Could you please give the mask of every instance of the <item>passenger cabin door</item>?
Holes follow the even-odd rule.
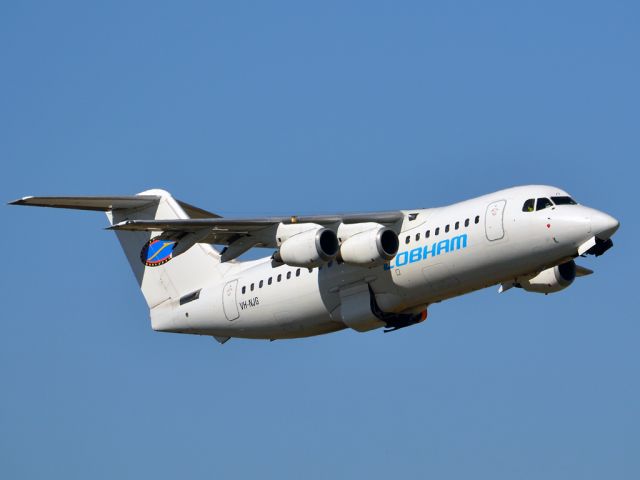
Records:
[[[500,201],[493,202],[488,205],[485,216],[485,222],[486,236],[489,241],[495,241],[504,238],[503,218],[506,200],[498,200]]]
[[[237,288],[238,280],[236,279],[227,283],[223,289],[223,307],[226,318],[230,321],[236,320],[239,316],[238,306],[236,299]]]

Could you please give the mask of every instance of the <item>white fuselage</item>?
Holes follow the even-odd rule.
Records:
[[[307,269],[284,265],[274,266],[270,257],[250,262],[230,262],[225,265],[222,280],[202,287],[197,300],[163,306],[151,312],[153,328],[157,330],[231,337],[275,339],[302,337],[332,332],[352,326],[358,330],[359,311],[368,309],[364,286],[370,286],[381,309],[391,312],[417,312],[436,302],[496,284],[532,275],[576,257],[579,246],[598,234],[611,235],[613,218],[603,213],[582,205],[558,205],[532,211],[523,211],[523,203],[530,198],[569,196],[563,190],[546,186],[527,186],[507,189],[445,207],[404,211],[404,219],[397,229],[400,240],[399,252],[387,265],[368,268],[352,266],[334,261],[319,268]],[[377,326],[365,321],[361,331]]]

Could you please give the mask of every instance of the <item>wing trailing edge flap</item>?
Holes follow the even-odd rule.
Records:
[[[237,221],[228,222],[226,218],[213,223],[210,218],[206,220],[186,219],[188,220],[130,221],[125,221],[108,228],[113,230],[161,232],[160,238],[177,242],[174,252],[174,257],[186,251],[197,243],[215,244],[226,246],[221,255],[221,261],[226,262],[236,258],[252,248],[257,247],[276,248],[276,231],[278,223],[270,221],[259,221],[249,224],[241,224]]]
[[[221,262],[228,262],[238,257],[252,248],[257,247],[275,248],[276,237],[275,233],[277,225],[261,229],[260,230],[247,232],[227,231],[220,231],[209,228],[203,228],[190,232],[171,230],[163,231],[159,238],[176,241],[177,243],[173,253],[176,256],[185,252],[197,243],[204,243],[211,244],[226,245],[221,254]]]
[[[238,257],[252,248],[258,246],[261,242],[252,236],[242,236],[236,240],[231,242],[228,246],[223,249],[221,253],[221,262],[226,262],[234,259]]]

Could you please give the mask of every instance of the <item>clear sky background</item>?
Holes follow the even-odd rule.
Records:
[[[227,216],[367,211],[438,206],[518,184],[541,183],[564,187],[580,202],[604,210],[622,220],[613,251],[579,261],[596,272],[560,294],[545,296],[514,290],[499,296],[495,287],[431,307],[428,322],[390,334],[345,332],[307,339],[276,342],[233,340],[222,346],[210,338],[153,333],[146,305],[103,214],[0,206],[3,261],[0,348],[0,477],[9,479],[238,478],[640,479],[640,420],[638,280],[638,160],[640,149],[640,6],[634,1],[332,2],[19,2],[3,2],[0,11],[0,190],[5,203],[25,195],[80,194],[131,194],[153,187],[166,188],[178,198]]]

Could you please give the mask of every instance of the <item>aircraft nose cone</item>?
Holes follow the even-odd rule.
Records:
[[[591,217],[592,229],[593,231],[598,238],[605,240],[609,238],[616,232],[620,225],[619,221],[615,218],[603,212],[597,212]]]

